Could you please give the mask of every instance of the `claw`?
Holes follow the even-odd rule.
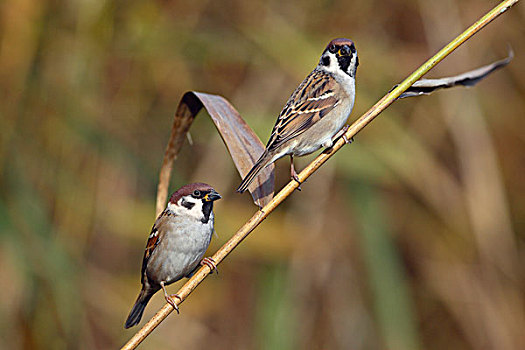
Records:
[[[165,283],[163,280],[160,284],[164,292],[164,295],[166,300],[177,312],[178,315],[180,313],[179,310],[179,309],[173,298],[175,298],[179,299],[179,302],[182,302],[182,298],[178,295],[177,294],[173,294],[169,295],[165,287]]]
[[[302,183],[299,179],[297,174],[295,173],[294,175],[293,173],[291,178],[299,184],[299,185],[296,189],[299,191],[303,190],[300,188],[302,187],[300,187]]]
[[[349,125],[345,125],[336,135],[335,134],[332,140],[335,141],[337,138],[342,137],[346,144],[349,144],[353,142],[354,140],[354,138],[353,137],[349,139],[347,138],[346,133],[348,131],[349,127]]]
[[[208,266],[210,269],[212,274],[214,270],[217,272],[218,275],[218,270],[216,264],[216,263],[213,258],[209,257],[206,257],[202,259],[200,263],[201,266]]]
[[[345,133],[342,136],[342,137],[346,144],[350,144],[354,141],[354,137],[353,137],[349,139],[347,137]]]
[[[182,301],[182,299],[179,295],[175,294],[170,295],[166,296],[165,297],[167,302],[176,310],[177,314],[181,313],[180,312],[178,307],[173,298],[176,298],[180,300],[178,301]]]

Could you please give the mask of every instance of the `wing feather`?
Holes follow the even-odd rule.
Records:
[[[289,99],[281,112],[275,125],[267,145],[268,150],[272,150],[277,148],[287,141],[296,137],[302,133],[320,120],[336,106],[338,101],[335,91],[337,88],[337,84],[335,80],[331,75],[318,71],[314,70],[299,86]]]
[[[172,212],[167,209],[165,209],[159,216],[155,222],[153,226],[147,242],[145,250],[142,264],[141,277],[141,283],[144,283],[145,272],[148,262],[156,248],[161,241],[164,234],[163,230],[159,230],[159,227],[162,227],[161,223],[168,219],[169,216],[174,215]]]

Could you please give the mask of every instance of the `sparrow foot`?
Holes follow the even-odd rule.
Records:
[[[347,138],[345,132],[342,136],[342,137],[346,144],[352,144],[350,143],[354,142],[354,137],[353,137],[349,139]]]
[[[300,185],[296,188],[299,192],[300,191],[302,190],[300,186],[301,186],[302,182],[300,181],[297,173],[293,173],[295,174],[292,174],[291,179],[292,179],[298,183]]]
[[[295,170],[293,160],[293,155],[290,155],[291,164],[290,171],[291,175],[291,179],[295,180],[299,185],[297,188],[298,191],[301,191],[301,187],[300,187],[302,183],[299,179],[297,172]]]
[[[165,287],[165,283],[163,280],[160,284],[164,292],[164,295],[166,300],[177,312],[178,315],[180,313],[179,310],[179,309],[173,298],[175,298],[179,299],[180,302],[182,302],[182,298],[177,294],[173,294],[169,295]]]
[[[178,301],[182,301],[182,299],[179,295],[175,294],[171,294],[173,295],[169,295],[165,296],[166,301],[176,310],[177,314],[181,313],[180,312],[178,307],[173,298],[176,298],[180,300]]]
[[[334,141],[338,139],[340,137],[342,137],[346,144],[349,144],[353,142],[354,140],[354,138],[353,137],[349,139],[347,138],[346,133],[350,127],[349,125],[345,125],[333,138],[332,140]]]
[[[207,266],[210,268],[211,272],[216,271],[217,275],[219,273],[217,268],[216,263],[213,258],[209,257],[206,257],[202,259],[200,263],[201,266]]]

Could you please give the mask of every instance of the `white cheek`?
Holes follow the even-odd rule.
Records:
[[[355,78],[343,72],[339,67],[339,63],[338,63],[336,55],[328,52],[323,55],[330,57],[330,63],[327,67],[323,65],[321,69],[327,72],[332,74],[335,78],[342,86],[346,93],[352,98],[351,109],[353,105],[353,99],[355,95]],[[354,57],[349,65],[354,66],[356,61]],[[348,69],[353,69],[352,67]]]
[[[327,66],[323,66],[324,70],[328,72],[335,73],[337,73],[339,68],[336,55],[332,53],[328,52],[323,56],[327,57],[326,56],[330,57],[330,64]]]
[[[193,217],[198,220],[201,220],[203,217],[203,212],[202,208],[203,204],[201,200],[197,200],[192,197],[182,197],[177,203],[177,205],[168,202],[168,209],[176,215],[188,216]],[[182,205],[183,198],[187,202],[194,204],[190,210]]]
[[[191,210],[188,211],[190,215],[196,218],[196,219],[201,220],[203,217],[203,202],[200,200],[198,200]]]
[[[357,57],[358,56],[354,55],[351,61],[349,69],[348,68],[349,72],[357,73],[356,72],[356,67]],[[355,76],[354,74],[354,78],[355,80]]]

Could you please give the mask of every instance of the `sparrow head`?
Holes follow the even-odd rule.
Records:
[[[192,183],[184,186],[172,194],[168,203],[168,209],[177,215],[192,216],[202,221],[203,223],[207,223],[211,212],[213,208],[213,202],[221,198],[220,194],[213,189],[210,185],[203,183]]]
[[[343,72],[351,77],[355,78],[357,67],[359,62],[355,46],[352,40],[343,38],[338,38],[331,41],[324,50],[320,60],[319,65],[322,69],[332,73]]]

